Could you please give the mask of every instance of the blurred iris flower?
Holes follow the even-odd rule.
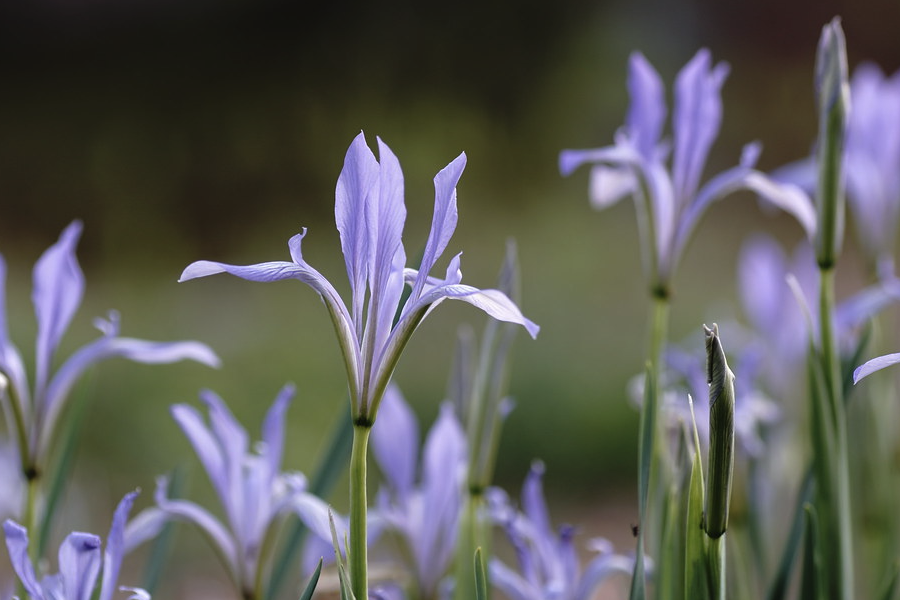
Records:
[[[201,392],[201,399],[209,411],[209,427],[195,407],[181,404],[172,406],[172,415],[192,445],[220,499],[227,520],[227,526],[204,508],[191,501],[168,498],[168,480],[164,477],[159,478],[156,493],[157,505],[166,516],[193,523],[206,535],[224,563],[234,582],[246,597],[256,597],[263,573],[263,561],[276,532],[276,519],[291,512],[297,513],[309,529],[322,539],[331,540],[327,504],[305,491],[306,481],[300,473],[282,473],[280,469],[283,453],[285,412],[294,393],[293,385],[282,388],[262,424],[262,442],[250,453],[248,434],[218,396],[210,391]]]
[[[881,277],[893,275],[897,228],[900,217],[900,70],[889,78],[873,63],[863,63],[856,68],[850,83],[850,101],[852,108],[848,120],[844,153],[844,166],[849,206],[853,216],[859,243]],[[815,189],[817,178],[815,157],[809,157],[778,170],[774,175],[777,179],[794,183],[808,190]]]
[[[59,573],[45,576],[39,581],[28,553],[29,538],[27,529],[12,520],[5,521],[4,528],[9,555],[14,569],[28,594],[35,600],[89,600],[94,597],[95,586],[102,567],[102,577],[98,600],[111,600],[116,589],[121,564],[126,548],[126,519],[138,492],[131,492],[122,499],[115,511],[105,550],[101,553],[101,537],[88,533],[74,532],[68,535],[60,547],[58,561]],[[120,587],[119,590],[131,592],[130,600],[149,600],[150,596],[146,591],[138,588]]]
[[[390,385],[386,391],[379,414],[380,425],[373,429],[372,440],[374,455],[385,477],[385,484],[378,496],[376,513],[384,532],[397,532],[405,546],[403,555],[409,557],[415,577],[415,598],[437,598],[439,584],[450,568],[456,545],[459,518],[462,507],[467,455],[465,435],[450,403],[443,403],[438,418],[428,434],[423,448],[419,447],[419,431],[415,416],[396,386]]]
[[[612,545],[606,539],[594,539],[589,546],[598,553],[584,569],[580,568],[577,550],[574,543],[576,529],[571,526],[562,526],[557,533],[552,530],[543,491],[542,480],[544,469],[542,462],[534,462],[527,476],[522,491],[523,513],[511,508],[508,498],[498,489],[492,488],[492,507],[493,519],[504,528],[517,554],[519,565],[518,573],[496,558],[489,563],[491,583],[512,600],[590,600],[599,585],[617,572],[631,577],[635,559],[613,553]]]
[[[777,183],[754,168],[761,148],[757,143],[745,145],[739,165],[717,175],[701,186],[700,181],[710,148],[719,133],[722,111],[720,90],[729,70],[725,62],[713,66],[709,52],[702,48],[677,75],[672,127],[674,148],[670,168],[667,164],[670,143],[660,140],[666,115],[663,84],[657,72],[640,53],[632,54],[629,65],[628,86],[631,102],[625,125],[616,133],[614,145],[592,150],[563,150],[559,159],[560,172],[566,176],[584,163],[592,164],[590,198],[595,207],[604,209],[626,196],[633,196],[638,214],[644,260],[653,293],[666,294],[674,271],[694,228],[709,205],[737,190],[746,189],[793,215],[812,239],[815,229],[815,210],[808,196],[795,185]]]
[[[94,324],[103,333],[102,337],[82,347],[61,364],[56,371],[52,371],[56,350],[82,300],[85,284],[83,275],[75,255],[75,248],[82,230],[81,222],[75,221],[63,231],[58,241],[41,256],[34,268],[32,297],[37,319],[37,332],[34,387],[30,387],[21,355],[9,337],[5,304],[6,264],[0,255],[0,373],[8,379],[7,393],[0,392],[0,399],[14,417],[21,461],[26,472],[40,469],[54,439],[57,424],[71,389],[85,371],[96,363],[109,358],[119,356],[141,363],[167,363],[189,359],[211,366],[218,366],[219,359],[206,345],[192,341],[162,343],[119,337],[119,315],[112,311],[107,320],[97,319]]]
[[[419,270],[405,268],[406,256],[401,237],[406,215],[402,174],[399,162],[388,146],[378,139],[380,163],[367,145],[361,132],[350,145],[336,188],[335,215],[351,289],[351,305],[345,305],[332,284],[302,258],[301,245],[306,229],[289,240],[291,262],[278,261],[246,266],[239,266],[207,261],[194,262],[183,271],[180,281],[226,272],[247,280],[265,282],[296,278],[313,288],[322,297],[334,325],[347,370],[354,420],[372,423],[382,396],[401,353],[416,328],[430,311],[446,298],[464,300],[495,318],[523,325],[535,337],[540,327],[524,317],[516,305],[504,294],[496,290],[482,290],[461,283],[459,254],[452,259],[443,278],[429,277],[430,272],[448,244],[457,224],[456,187],[467,159],[463,153],[435,176],[435,206],[432,225]],[[411,294],[404,304],[402,297],[405,282],[411,286]]]

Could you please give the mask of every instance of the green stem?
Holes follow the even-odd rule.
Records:
[[[833,454],[829,457],[818,457],[833,463],[825,466],[832,476],[830,487],[823,484],[820,493],[826,496],[826,504],[834,511],[831,529],[838,538],[827,542],[836,554],[835,563],[827,571],[832,579],[832,589],[838,598],[848,600],[853,597],[854,583],[852,540],[852,522],[849,486],[849,470],[846,413],[838,351],[835,339],[833,318],[835,302],[834,297],[834,269],[822,267],[820,271],[820,331],[822,370],[826,395],[828,414],[831,424]]]
[[[368,599],[367,574],[367,453],[368,441],[371,430],[371,423],[354,423],[354,432],[350,463],[350,546],[349,550],[350,582],[354,597],[360,600]]]
[[[720,537],[709,539],[709,566],[711,595],[714,600],[725,600],[726,596],[726,534],[722,534]]]

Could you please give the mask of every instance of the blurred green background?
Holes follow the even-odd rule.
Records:
[[[196,403],[200,387],[218,391],[257,438],[261,417],[284,382],[295,381],[299,392],[290,413],[286,468],[309,472],[318,461],[322,438],[346,410],[343,368],[327,315],[313,292],[300,284],[255,285],[225,276],[176,285],[181,268],[200,257],[243,264],[287,258],[287,239],[305,225],[304,256],[344,291],[346,279],[333,220],[334,187],[348,143],[362,128],[372,145],[379,134],[404,165],[408,212],[405,242],[411,256],[424,244],[431,217],[433,175],[463,150],[470,160],[459,187],[460,225],[447,253],[463,252],[464,282],[492,287],[509,237],[519,241],[525,313],[543,327],[537,342],[519,336],[510,390],[518,403],[504,433],[497,478],[515,491],[534,457],[547,462],[549,494],[556,505],[604,506],[632,495],[638,416],[628,402],[627,382],[643,366],[646,304],[633,210],[629,202],[597,214],[587,204],[587,169],[563,180],[555,167],[559,149],[607,145],[627,112],[626,68],[629,52],[642,50],[670,86],[678,69],[703,45],[733,67],[724,88],[724,127],[710,157],[707,176],[736,163],[744,142],[763,141],[762,169],[771,169],[808,154],[815,133],[811,68],[820,27],[837,13],[843,16],[851,65],[870,58],[892,73],[900,64],[898,2],[654,1],[476,2],[300,3],[274,0],[188,1],[37,0],[0,7],[0,249],[9,264],[8,300],[12,335],[25,355],[32,356],[35,326],[30,301],[30,268],[72,218],[86,222],[78,254],[87,278],[87,297],[64,343],[63,356],[93,337],[90,320],[114,307],[123,313],[123,335],[153,339],[197,339],[209,343],[224,360],[219,372],[189,364],[155,368],[116,361],[101,366],[79,393],[92,394],[73,489],[89,489],[111,507],[126,490],[140,484],[147,504],[155,476],[186,460],[194,465],[193,497],[209,497],[207,485],[182,435],[167,414],[171,402]],[[784,216],[762,213],[750,197],[715,206],[700,227],[676,277],[672,339],[699,335],[701,322],[741,316],[734,306],[734,261],[741,242],[753,229],[768,228],[791,246],[802,236],[798,227]],[[394,377],[427,427],[444,393],[456,327],[466,321],[481,330],[484,317],[471,307],[447,303],[421,328]],[[631,535],[625,521],[614,531],[603,535]]]

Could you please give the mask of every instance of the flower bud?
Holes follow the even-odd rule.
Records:
[[[727,526],[733,474],[734,454],[734,375],[728,366],[718,333],[718,328],[715,323],[712,329],[705,326],[707,357],[707,369],[709,388],[709,400],[710,430],[707,506],[705,523],[707,536],[716,539],[726,532]]]

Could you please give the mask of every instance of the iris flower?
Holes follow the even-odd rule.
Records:
[[[4,395],[0,389],[0,401],[7,403],[15,420],[21,461],[27,473],[41,468],[54,437],[56,427],[72,387],[87,369],[100,361],[117,356],[144,363],[168,363],[188,359],[218,367],[218,358],[206,345],[191,341],[163,343],[120,337],[118,313],[111,312],[108,320],[96,319],[95,324],[104,336],[78,349],[53,372],[55,355],[62,338],[81,302],[84,291],[84,277],[75,255],[75,248],[82,230],[81,222],[75,221],[63,231],[58,241],[43,254],[34,267],[32,296],[37,318],[37,332],[34,387],[30,387],[21,355],[9,337],[5,305],[5,262],[0,255],[0,373],[8,379],[8,389]]]
[[[405,545],[412,563],[417,592],[411,597],[422,598],[436,598],[440,581],[448,571],[455,551],[459,518],[462,505],[466,455],[466,440],[465,435],[450,403],[443,404],[438,419],[430,430],[423,447],[419,448],[419,431],[415,417],[396,386],[391,385],[386,391],[379,415],[380,425],[373,429],[372,440],[374,455],[385,477],[385,485],[378,497],[377,512],[383,531],[397,531]]]
[[[700,182],[709,151],[719,132],[722,113],[720,90],[729,70],[725,63],[712,64],[709,51],[701,49],[681,71],[676,78],[671,166],[667,166],[670,144],[660,140],[666,116],[663,85],[658,74],[642,54],[634,52],[630,59],[628,85],[631,103],[624,127],[616,133],[614,145],[592,150],[563,150],[559,160],[560,172],[566,176],[583,164],[592,164],[590,198],[597,209],[610,206],[626,196],[633,196],[636,202],[645,264],[654,294],[668,294],[668,286],[679,259],[697,223],[711,203],[741,189],[750,190],[774,205],[792,214],[811,238],[815,229],[815,211],[809,198],[796,186],[776,183],[754,168],[760,151],[758,143],[745,145],[739,165],[717,175],[701,186]]]
[[[181,404],[172,406],[171,413],[193,447],[218,495],[226,516],[227,526],[204,508],[190,501],[168,498],[168,481],[164,477],[159,479],[156,494],[156,505],[170,517],[193,523],[205,534],[219,554],[233,580],[245,597],[258,597],[265,551],[275,532],[274,524],[279,517],[291,512],[297,513],[311,531],[326,540],[330,539],[327,506],[321,500],[305,491],[305,477],[280,471],[283,451],[285,412],[294,393],[293,386],[284,386],[267,413],[262,426],[262,443],[251,453],[247,433],[218,396],[210,391],[201,392],[201,399],[209,411],[209,427],[195,407]]]
[[[519,565],[518,573],[497,559],[492,559],[490,565],[491,583],[512,600],[589,600],[601,584],[611,575],[618,573],[631,576],[634,566],[633,558],[615,554],[610,543],[604,539],[591,540],[591,548],[598,553],[582,571],[580,567],[577,548],[574,543],[576,528],[564,525],[556,532],[552,530],[543,491],[542,481],[544,470],[543,463],[535,462],[531,467],[522,490],[522,504],[524,512],[515,511],[499,490],[493,489],[494,494],[492,511],[494,520],[503,526],[517,554]]]
[[[414,331],[428,313],[444,299],[457,299],[470,303],[495,318],[523,325],[535,337],[539,327],[524,317],[516,305],[502,292],[490,289],[482,290],[461,283],[460,258],[457,254],[450,262],[443,278],[430,277],[430,272],[446,248],[457,224],[456,186],[467,160],[463,153],[435,176],[435,208],[430,232],[419,270],[405,268],[406,254],[401,239],[406,213],[400,164],[388,146],[378,139],[380,163],[367,145],[361,132],[350,145],[336,188],[335,215],[350,284],[351,300],[347,306],[330,282],[302,258],[301,245],[306,229],[291,238],[288,244],[292,260],[240,266],[208,261],[194,262],[183,271],[180,281],[226,272],[250,281],[269,282],[294,278],[310,286],[322,297],[335,328],[347,371],[355,420],[362,423],[372,423],[385,389],[402,351]],[[410,296],[404,303],[402,296],[405,282],[411,286]]]
[[[28,553],[28,530],[11,520],[4,521],[4,529],[8,551],[14,569],[28,594],[35,600],[91,600],[102,567],[102,577],[98,600],[111,600],[116,589],[122,559],[126,549],[125,533],[126,519],[138,492],[131,492],[122,499],[115,511],[105,550],[101,553],[101,537],[89,533],[73,532],[66,537],[59,550],[59,573],[45,576],[39,581]],[[149,600],[150,596],[146,591],[138,588],[120,587],[119,590],[131,592],[130,600]]]

